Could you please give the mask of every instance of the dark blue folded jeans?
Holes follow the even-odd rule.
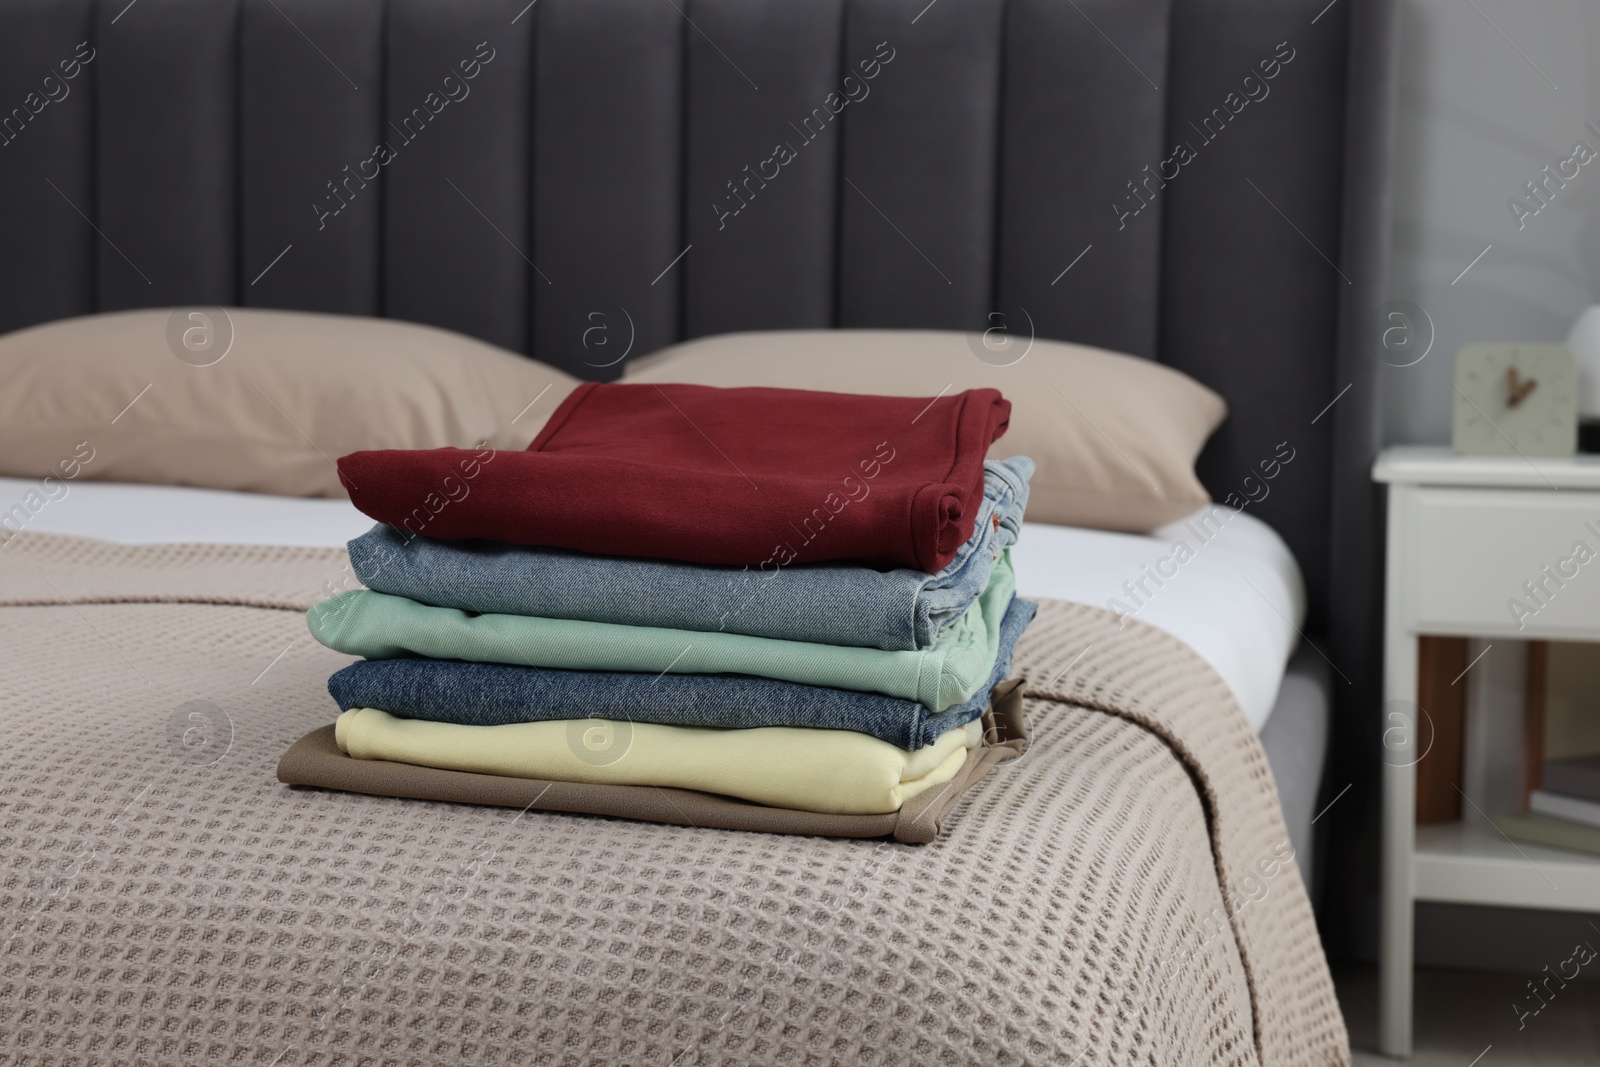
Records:
[[[355,575],[367,588],[434,605],[469,611],[739,634],[825,644],[898,650],[928,649],[942,629],[961,617],[987,585],[996,559],[1018,536],[1034,465],[1026,456],[985,463],[985,497],[972,536],[946,568],[935,574],[902,568],[885,572],[854,564],[813,564],[759,569],[705,566],[639,558],[601,557],[563,550],[483,541],[438,541],[411,535],[382,524],[348,544]]]
[[[377,708],[396,716],[468,725],[488,725],[565,719],[604,718],[674,725],[743,728],[782,726],[849,730],[865,733],[910,751],[925,746],[946,731],[978,718],[987,709],[990,693],[1009,671],[1016,643],[1038,609],[1034,603],[1017,598],[1012,601],[1001,624],[999,654],[989,678],[968,701],[935,715],[918,702],[880,695],[730,674],[663,674],[577,671],[419,658],[361,660],[333,674],[327,687],[342,711],[357,707]]]

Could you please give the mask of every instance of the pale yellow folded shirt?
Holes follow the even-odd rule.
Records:
[[[848,731],[781,727],[730,729],[676,726],[597,719],[534,722],[491,726],[473,726],[400,718],[378,709],[356,708],[342,713],[336,722],[336,743],[348,756],[496,775],[586,783],[675,787],[732,796],[769,806],[838,814],[879,814],[897,811],[907,799],[952,780],[964,763],[967,750],[982,744],[982,720],[975,720],[913,753],[865,734]]]

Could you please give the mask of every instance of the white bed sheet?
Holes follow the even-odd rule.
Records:
[[[1305,614],[1304,583],[1290,551],[1273,529],[1246,513],[1234,513],[1218,533],[1204,543],[1187,522],[1174,523],[1146,537],[1026,522],[1013,554],[1020,593],[1125,610],[1183,640],[1213,666],[1234,691],[1252,727],[1259,732],[1269,716]],[[37,481],[0,477],[0,543],[15,529],[91,537],[123,543],[182,542],[338,546],[371,528],[373,522],[345,500],[290,498],[182,487],[95,482],[56,483],[52,500]],[[1178,563],[1173,549],[1182,541],[1193,555]]]
[[[1272,528],[1248,513],[1217,507],[1217,516],[1232,516],[1206,541],[1190,519],[1163,527],[1146,536],[1026,523],[1013,552],[1019,594],[1086,603],[1127,613],[1184,641],[1214,668],[1235,693],[1252,728],[1259,733],[1271,714],[1290,657],[1297,645],[1306,610],[1303,577],[1287,545]]]
[[[96,482],[60,482],[66,492],[53,499],[46,498],[40,482],[0,477],[0,510],[0,533],[0,542],[19,524],[13,504],[27,500],[29,491],[43,504],[21,521],[22,528],[36,532],[76,535],[130,544],[186,542],[324,547],[341,545],[372,528],[373,522],[345,499],[298,498],[173,486]]]

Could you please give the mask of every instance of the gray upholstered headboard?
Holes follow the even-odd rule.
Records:
[[[1370,628],[1374,522],[1366,469],[1376,445],[1375,394],[1394,20],[1386,0],[433,0],[0,0],[0,330],[100,310],[166,305],[251,305],[391,316],[449,327],[596,377],[584,332],[600,324],[640,355],[685,337],[748,328],[857,326],[983,328],[997,310],[1016,328],[1161,359],[1220,390],[1233,411],[1201,462],[1214,496],[1233,492],[1286,440],[1297,456],[1254,510],[1285,534],[1310,580],[1314,621],[1344,674],[1363,671]]]

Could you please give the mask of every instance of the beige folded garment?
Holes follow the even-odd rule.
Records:
[[[964,793],[998,764],[1021,755],[1029,744],[1021,710],[1025,684],[1018,678],[997,685],[984,721],[984,744],[969,751],[965,762],[952,780],[906,802],[898,812],[874,815],[837,815],[770,807],[716,794],[655,786],[599,785],[510,777],[348,757],[337,747],[332,724],[301,737],[280,759],[277,777],[285,783],[386,796],[600,815],[679,825],[776,833],[845,837],[891,836],[905,843],[927,843],[939,836],[942,820]]]

